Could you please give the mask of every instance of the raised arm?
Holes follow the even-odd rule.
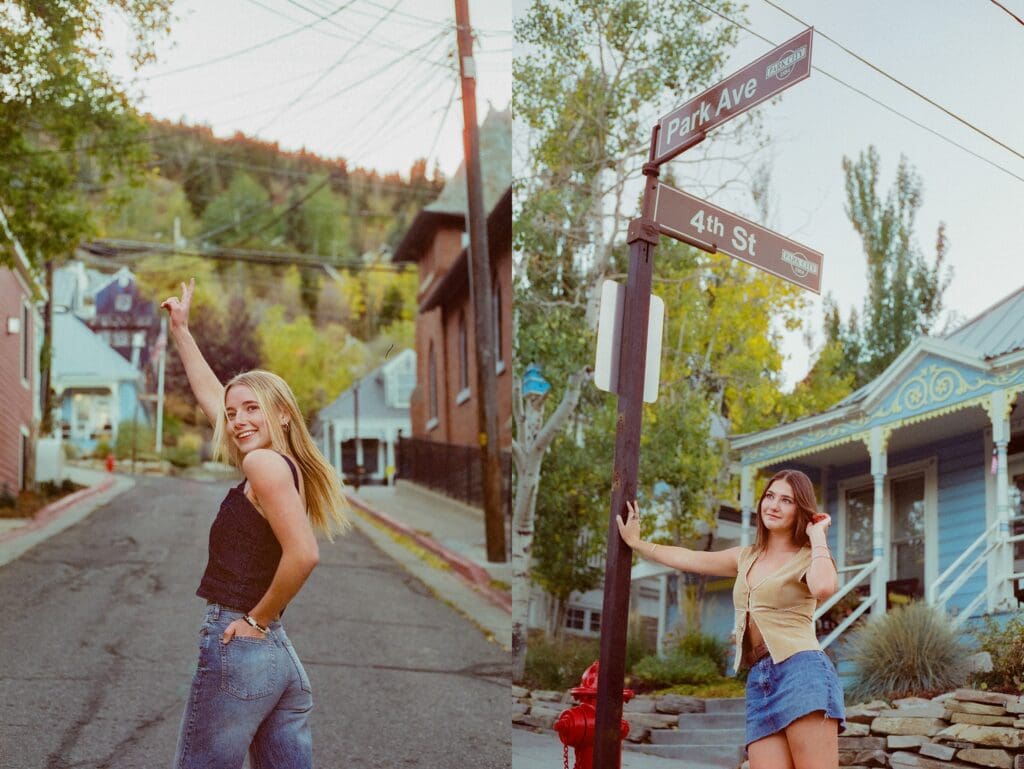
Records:
[[[160,306],[167,310],[170,318],[170,330],[180,357],[183,363],[190,386],[197,401],[212,425],[216,426],[224,399],[224,388],[204,358],[188,328],[188,318],[191,301],[196,279],[192,278],[187,286],[182,282],[182,297],[169,297]]]
[[[641,540],[639,511],[635,501],[627,503],[627,519],[625,524],[619,515],[615,518],[623,541],[633,550],[637,552],[644,558],[681,571],[712,576],[737,577],[739,546],[719,551],[698,551],[680,547],[648,543]]]

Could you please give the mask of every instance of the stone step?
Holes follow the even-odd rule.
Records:
[[[742,744],[729,744],[693,746],[623,743],[628,750],[668,759],[686,759],[685,769],[736,769],[744,760],[744,748]]]
[[[711,714],[718,713],[737,713],[745,715],[745,698],[720,698],[718,699],[709,699],[705,700],[705,713]]]
[[[745,727],[725,729],[685,729],[673,730],[651,729],[651,740],[653,744],[665,744],[698,746],[728,744],[736,744],[743,745],[745,737]]]
[[[742,728],[745,724],[745,714],[741,713],[694,713],[692,714],[680,714],[678,724],[681,729],[725,729]]]

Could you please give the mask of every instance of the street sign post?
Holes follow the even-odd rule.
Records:
[[[616,387],[618,412],[601,622],[600,655],[593,759],[594,769],[619,769],[621,756],[621,721],[632,552],[618,534],[616,519],[625,512],[627,501],[636,498],[644,382],[635,372],[645,372],[649,323],[654,250],[661,232],[712,253],[719,250],[820,293],[821,254],[784,238],[735,215],[658,182],[660,165],[702,141],[709,130],[809,76],[813,29],[808,29],[711,89],[664,116],[653,129],[648,159],[643,168],[645,183],[640,216],[630,223],[627,239],[629,246],[628,278],[624,292]]]
[[[707,251],[724,253],[820,295],[822,254],[741,217],[663,183],[659,183],[656,195],[654,219],[661,233]]]
[[[686,149],[696,137],[761,103],[809,76],[813,33],[813,27],[808,29],[769,52],[733,75],[663,116],[658,123],[658,136],[655,162],[659,164],[667,161]]]

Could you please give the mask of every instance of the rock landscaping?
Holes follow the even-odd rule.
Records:
[[[886,769],[976,769],[981,766],[1002,769],[1024,769],[1024,696],[969,689],[959,689],[931,699],[909,698],[886,702],[880,700],[847,707],[847,725],[839,738],[839,765],[848,769],[882,767]],[[630,743],[659,743],[658,733],[677,731],[681,714],[706,713],[705,699],[676,695],[637,696],[624,705],[623,717],[631,726],[627,739]],[[513,686],[513,724],[549,730],[560,713],[574,703],[568,692],[529,690]]]

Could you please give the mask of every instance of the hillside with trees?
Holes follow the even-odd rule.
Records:
[[[264,367],[282,374],[292,384],[305,412],[311,416],[392,351],[412,344],[416,286],[415,269],[390,264],[390,254],[419,210],[437,196],[445,180],[436,168],[428,175],[426,161],[417,161],[405,176],[349,167],[343,159],[327,159],[305,151],[294,152],[238,134],[218,139],[209,128],[147,119],[150,142],[148,172],[130,188],[118,180],[86,189],[98,224],[84,248],[98,268],[125,264],[133,270],[146,297],[156,303],[179,291],[180,282],[194,276],[197,282],[193,325],[198,339],[222,379],[247,368]],[[167,376],[170,409],[189,422],[193,419],[185,376],[175,355],[169,357]]]

